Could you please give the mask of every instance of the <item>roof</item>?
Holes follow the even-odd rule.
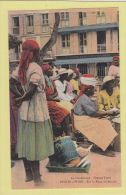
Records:
[[[107,24],[99,24],[95,25],[79,26],[75,27],[59,28],[58,30],[58,34],[64,35],[63,34],[78,33],[86,32],[97,31],[103,31],[111,29],[118,29],[119,27],[119,23],[109,23]]]
[[[82,64],[97,63],[112,62],[113,61],[113,57],[96,57],[92,58],[87,58],[79,59],[81,58],[74,59],[56,60],[55,65],[63,65],[78,64]]]

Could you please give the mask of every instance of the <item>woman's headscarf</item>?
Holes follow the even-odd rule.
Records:
[[[40,48],[37,42],[33,40],[26,40],[22,45],[22,49],[23,51],[21,53],[21,57],[20,61],[18,74],[19,78],[19,82],[24,86],[24,85],[26,82],[26,72],[29,66],[29,63],[32,62],[33,56],[33,51],[38,50],[40,50]]]
[[[49,87],[51,87],[54,92],[54,89],[53,84],[51,80],[45,73],[51,66],[48,64],[46,65],[41,66],[44,76],[45,79]]]
[[[44,75],[45,73],[50,67],[50,65],[48,64],[41,66],[43,73]]]
[[[78,73],[80,72],[76,69],[71,69],[74,71],[72,79],[73,77],[73,79],[76,78],[76,73]]]
[[[117,58],[119,59],[119,56],[114,56],[113,59],[113,61],[111,65],[114,65],[114,59]]]
[[[91,88],[96,86],[97,82],[94,76],[90,74],[86,74],[82,75],[83,76],[79,79],[81,80],[80,89],[81,89],[78,97],[78,98],[75,100],[74,105],[76,102],[79,98],[81,96],[84,94],[85,89]]]

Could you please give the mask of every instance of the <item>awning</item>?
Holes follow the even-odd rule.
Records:
[[[66,59],[62,60],[64,59],[60,60],[56,60],[55,65],[63,65],[78,64],[82,64],[97,63],[112,62],[113,61],[113,57],[97,57],[93,58],[87,58],[79,59],[81,58],[75,59]]]
[[[95,31],[105,31],[111,29],[118,29],[119,27],[119,23],[110,23],[106,24],[99,24],[95,25],[79,26],[75,27],[59,28],[58,30],[58,34],[65,35],[63,34],[78,33],[88,32]]]

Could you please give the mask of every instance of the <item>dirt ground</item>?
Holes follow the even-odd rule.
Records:
[[[22,160],[16,160],[15,163],[14,167],[11,168],[11,183],[12,189],[32,189],[36,188],[43,189],[53,189],[74,188],[103,188],[108,187],[106,188],[115,187],[121,187],[121,153],[119,152],[115,152],[115,157],[109,157],[98,154],[91,152],[89,155],[88,159],[90,160],[91,164],[91,165],[90,169],[88,173],[61,173],[49,172],[46,167],[47,164],[49,160],[48,158],[40,162],[40,171],[42,175],[42,180],[44,181],[43,186],[39,187],[34,187],[34,185],[33,181],[27,182],[25,182],[25,173]]]

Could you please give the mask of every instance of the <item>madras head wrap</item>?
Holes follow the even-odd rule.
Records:
[[[39,52],[40,48],[37,42],[33,40],[26,40],[22,45],[22,49],[20,61],[18,74],[19,78],[19,82],[20,82],[22,86],[24,86],[26,82],[26,72],[29,66],[29,63],[32,62],[33,56],[33,51],[38,50]]]
[[[114,65],[114,59],[117,58],[119,59],[119,56],[114,56],[113,59],[113,61],[111,65]]]
[[[73,77],[73,79],[76,78],[76,73],[78,73],[80,72],[76,69],[71,69],[74,71],[72,79]]]
[[[44,75],[45,73],[50,67],[50,65],[48,64],[41,66],[43,73]]]
[[[74,105],[76,103],[80,96],[82,96],[84,93],[85,89],[91,88],[96,86],[97,82],[93,75],[89,74],[85,74],[81,76],[83,77],[80,78],[81,82],[80,87],[81,88],[78,98],[75,100]]]
[[[41,66],[42,72],[43,70],[44,77],[46,81],[49,86],[50,87],[51,87],[54,92],[54,88],[51,80],[45,73],[51,66],[48,64]]]
[[[80,72],[76,69],[71,69],[75,72],[73,73],[78,73]]]
[[[97,82],[93,75],[89,74],[85,74],[81,76],[83,77],[80,78],[82,84],[83,84],[87,86],[94,86],[95,87],[97,83]]]

